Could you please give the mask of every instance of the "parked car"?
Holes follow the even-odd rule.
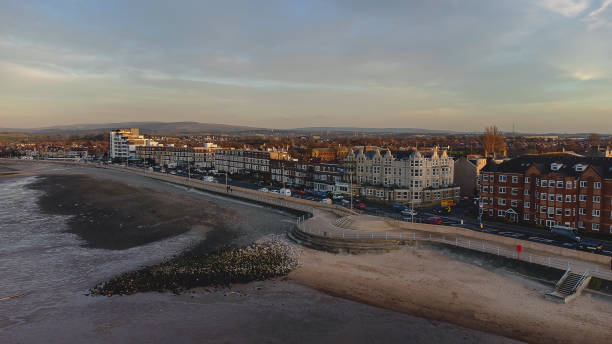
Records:
[[[394,203],[393,206],[393,210],[395,211],[404,212],[402,211],[406,210],[406,206],[402,204]]]
[[[413,209],[406,209],[402,211],[401,214],[405,216],[415,216],[417,215],[417,211]]]
[[[268,192],[269,190],[267,188],[263,187],[261,188],[259,188],[258,191],[263,192]]]
[[[429,217],[423,220],[424,223],[440,225],[444,222],[443,221],[440,217],[435,216],[433,217]]]
[[[291,196],[291,190],[288,188],[281,188],[280,190],[280,194],[284,196]]]
[[[361,203],[357,203],[355,206],[356,209],[362,210],[366,210],[366,206],[363,203],[359,202]]]
[[[269,193],[280,194],[279,190],[273,189],[275,190],[268,191],[271,192]]]
[[[332,200],[328,198],[323,198],[325,199],[321,199],[320,202],[326,204],[331,204],[332,202]]]
[[[556,226],[551,229],[552,234],[558,241],[566,242],[574,244],[573,246],[579,249],[590,251],[598,251],[603,249],[603,242],[601,241],[586,240],[577,235],[574,230],[570,227],[562,226]]]

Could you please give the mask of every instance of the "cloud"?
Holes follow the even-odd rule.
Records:
[[[540,6],[567,17],[574,17],[578,15],[584,11],[588,8],[590,4],[590,0],[540,0]]]
[[[606,0],[602,2],[601,6],[594,10],[589,13],[585,20],[589,22],[588,29],[592,30],[604,27],[610,27],[610,23],[609,19],[603,16],[607,8],[612,4],[612,0]]]

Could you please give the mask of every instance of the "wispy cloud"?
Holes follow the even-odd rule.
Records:
[[[550,10],[554,12],[558,13],[567,17],[573,17],[578,15],[583,12],[588,8],[590,4],[590,0],[541,0],[540,3],[541,6]]]
[[[594,10],[589,13],[586,19],[589,23],[588,29],[591,30],[596,29],[602,27],[610,26],[610,20],[604,16],[606,9],[612,4],[612,0],[606,0],[602,2],[601,6]]]

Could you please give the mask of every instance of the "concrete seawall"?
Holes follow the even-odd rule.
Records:
[[[555,246],[528,241],[486,233],[474,231],[462,228],[447,226],[405,222],[394,220],[385,220],[388,224],[395,228],[406,230],[429,232],[442,234],[457,235],[468,238],[490,242],[494,242],[502,246],[505,246],[510,249],[514,249],[518,245],[522,245],[525,251],[536,251],[539,255],[544,253],[556,256],[561,256],[569,258],[599,264],[604,268],[610,269],[612,257],[611,257]]]

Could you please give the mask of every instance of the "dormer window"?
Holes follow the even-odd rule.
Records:
[[[580,172],[584,171],[586,169],[587,165],[577,164],[574,167],[575,171]]]

